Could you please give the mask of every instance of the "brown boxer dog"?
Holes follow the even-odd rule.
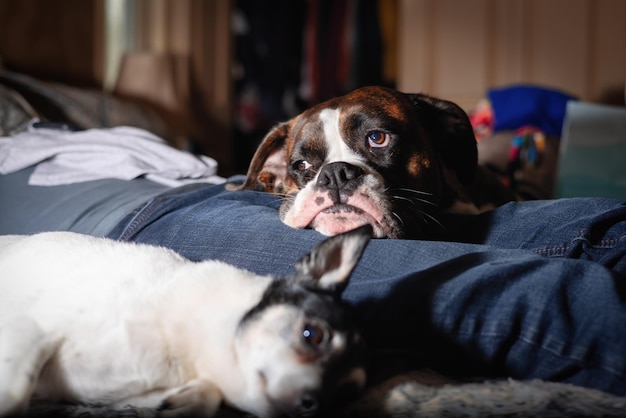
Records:
[[[476,214],[513,200],[515,196],[487,171],[478,166],[476,142],[470,122],[465,112],[454,103],[421,94],[406,94],[384,87],[365,87],[317,105],[286,122],[278,124],[264,138],[252,160],[242,189],[267,191],[284,197],[279,213],[280,219],[293,228],[312,228],[326,235],[333,235],[367,224],[373,225],[375,237],[404,238],[428,238],[429,231],[446,228],[438,218],[442,212]]]

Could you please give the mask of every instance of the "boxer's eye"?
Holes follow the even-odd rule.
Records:
[[[382,132],[378,131],[374,131],[367,134],[368,145],[373,148],[380,148],[385,147],[389,144],[391,137],[389,134]]]
[[[308,162],[303,160],[300,161],[298,161],[293,164],[293,168],[298,171],[303,172],[307,170],[313,166]]]
[[[302,336],[304,340],[308,345],[313,346],[319,346],[325,342],[326,340],[330,338],[330,334],[322,325],[308,323],[304,325],[302,332]]]

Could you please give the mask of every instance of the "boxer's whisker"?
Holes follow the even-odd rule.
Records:
[[[288,199],[294,199],[294,197],[292,195],[284,193],[279,193],[273,192],[272,195],[273,195],[277,198],[269,202],[269,204],[274,204],[278,202],[281,202]]]
[[[444,230],[446,229],[444,225],[432,215],[425,212],[422,212],[422,215],[426,218],[425,221],[426,223],[430,223],[428,221],[428,219],[432,220],[436,224]]]
[[[446,229],[444,225],[432,215],[418,208],[414,207],[408,207],[407,209],[412,212],[419,216],[424,223],[425,224],[430,224],[434,223],[440,227],[444,230]]]
[[[433,193],[429,192],[420,191],[420,190],[405,188],[396,188],[393,190],[401,191],[405,191],[423,195],[428,195],[433,196]]]
[[[436,204],[430,201],[424,199],[416,198],[410,198],[398,195],[392,195],[391,198],[393,200],[402,200],[407,201],[412,204],[415,205],[419,202],[420,202],[434,206],[436,206]]]
[[[437,204],[428,199],[419,197],[403,195],[400,193],[407,192],[417,194],[421,196],[425,195],[432,196],[432,193],[422,192],[417,190],[404,188],[399,188],[395,189],[392,189],[393,194],[391,196],[391,200],[396,199],[405,200],[410,202],[415,205],[419,202],[434,206],[437,206]]]
[[[402,200],[407,201],[413,204],[415,204],[415,201],[413,199],[409,199],[409,198],[397,195],[393,195],[392,197],[391,195],[392,200]]]
[[[277,200],[282,201],[289,201],[294,202],[295,200],[295,195],[290,194],[286,194],[280,199]]]
[[[270,205],[272,205],[278,202],[281,202],[288,198],[286,195],[285,197],[279,198],[276,199],[269,202]]]
[[[397,219],[400,223],[403,227],[405,225],[404,221],[402,219],[398,213],[397,215],[397,213],[393,211],[391,212],[394,217],[397,218]]]

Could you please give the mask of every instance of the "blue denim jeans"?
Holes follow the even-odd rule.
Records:
[[[446,241],[392,240],[377,239],[370,242],[344,294],[345,300],[354,306],[358,320],[370,345],[375,348],[411,350],[421,355],[426,364],[446,372],[567,382],[626,396],[626,207],[622,202],[603,199],[563,199],[557,200],[513,203],[479,216],[450,216]],[[316,231],[291,229],[280,222],[277,215],[279,201],[276,197],[257,192],[226,192],[222,186],[212,186],[159,196],[131,213],[108,235],[116,239],[168,246],[193,260],[219,259],[261,274],[289,275],[295,261],[323,238]]]

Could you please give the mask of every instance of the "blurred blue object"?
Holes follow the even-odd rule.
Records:
[[[516,85],[511,87],[497,88],[488,90],[487,95],[493,109],[495,120],[494,131],[515,130],[524,126],[532,126],[539,129],[549,136],[561,136],[567,103],[578,98],[557,90],[531,85]]]

